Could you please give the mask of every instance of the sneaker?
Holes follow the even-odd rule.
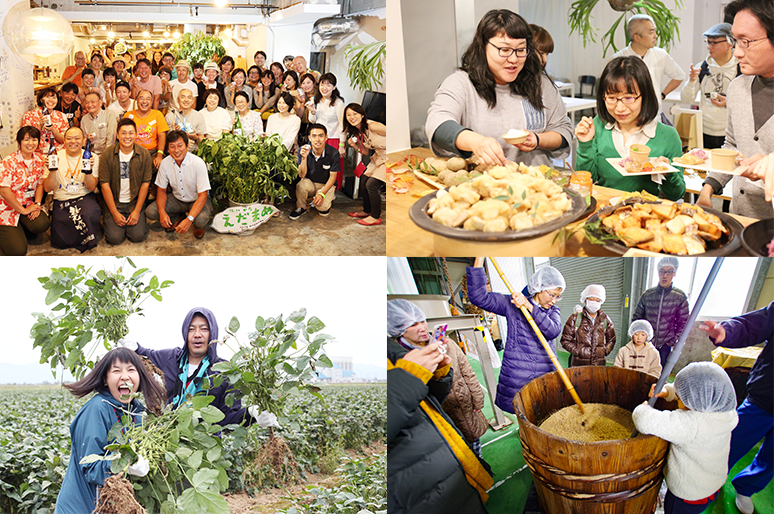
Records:
[[[296,220],[308,212],[306,209],[301,208],[297,208],[290,213],[289,218],[291,220]]]
[[[752,501],[750,497],[742,495],[737,492],[735,502],[738,509],[742,514],[754,514],[754,506]]]
[[[330,207],[329,209],[324,211],[319,211],[318,209],[318,214],[323,217],[327,217],[330,213],[330,209],[331,211]]]

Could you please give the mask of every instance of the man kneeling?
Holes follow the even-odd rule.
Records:
[[[162,160],[155,183],[157,187],[156,202],[147,207],[146,212],[147,220],[159,220],[167,232],[187,233],[192,224],[194,236],[198,239],[202,238],[213,214],[212,204],[208,196],[210,185],[205,162],[200,157],[188,152],[188,136],[184,131],[174,130],[167,134],[166,142],[169,155]],[[167,194],[168,185],[172,190],[172,195]]]
[[[327,128],[321,124],[311,124],[309,132],[309,139],[312,145],[304,145],[299,151],[299,176],[300,180],[296,186],[296,208],[288,217],[294,221],[307,212],[307,203],[311,197],[312,205],[317,209],[320,216],[327,216],[330,212],[332,202],[335,198],[335,187],[337,176],[340,170],[340,155],[337,149],[327,145]]]
[[[100,185],[108,212],[103,217],[106,240],[109,244],[116,245],[120,244],[127,238],[133,242],[142,242],[148,237],[149,231],[146,220],[144,204],[149,191],[153,168],[153,160],[148,150],[136,143],[136,125],[133,119],[122,118],[117,125],[118,142],[106,148],[102,154],[99,173]]]

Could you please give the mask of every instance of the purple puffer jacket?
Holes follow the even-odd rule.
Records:
[[[553,365],[536,335],[521,311],[512,304],[510,295],[487,292],[486,287],[487,278],[483,268],[467,267],[467,274],[469,298],[473,304],[485,310],[505,317],[507,321],[507,335],[497,390],[496,405],[505,411],[514,413],[513,400],[519,389],[532,380],[554,370]],[[562,328],[560,309],[555,305],[546,310],[534,303],[526,287],[521,292],[534,304],[532,317],[548,342],[549,346],[555,351],[553,340],[560,335]]]

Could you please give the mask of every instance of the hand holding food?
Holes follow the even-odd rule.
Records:
[[[463,134],[468,133],[470,150],[477,156],[480,161],[489,166],[501,166],[505,164],[506,160],[503,150],[500,144],[496,139],[476,134],[470,131],[464,131]]]
[[[575,129],[575,135],[580,142],[586,142],[590,141],[594,138],[595,132],[594,124],[592,118],[584,116],[577,125]]]
[[[758,160],[755,164],[748,167],[742,174],[742,176],[754,181],[757,180],[764,180],[764,189],[766,201],[771,201],[774,196],[774,151],[772,153]]]
[[[526,152],[530,152],[536,150],[538,147],[538,142],[537,135],[533,132],[528,132],[527,139],[522,143],[514,145],[521,151]]]

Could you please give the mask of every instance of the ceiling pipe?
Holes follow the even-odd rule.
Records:
[[[247,47],[249,40],[247,33],[246,26],[240,25],[232,25],[231,39],[237,46],[242,47]],[[242,36],[243,29],[245,32],[245,36]]]

